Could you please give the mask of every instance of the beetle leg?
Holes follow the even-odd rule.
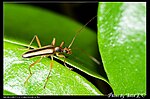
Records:
[[[52,60],[50,64],[50,70],[46,79],[45,85],[44,86],[44,90],[45,88],[47,83],[52,70],[53,62],[53,55],[51,55],[51,60]]]
[[[56,56],[61,57],[65,58],[64,59],[64,63],[65,67],[66,67],[70,70],[74,69],[72,68],[67,67],[66,63],[65,62],[66,57],[64,55],[57,53],[56,52]]]
[[[33,63],[29,66],[29,73],[30,73],[25,82],[24,83],[24,84],[27,83],[28,79],[32,76],[31,67],[33,66],[40,61],[43,57],[42,55],[42,57]]]
[[[32,39],[28,47],[28,48],[19,49],[21,48],[17,49],[20,50],[29,50],[32,43],[33,43],[33,42],[35,38],[40,49],[41,45],[40,41],[37,35],[35,35]]]

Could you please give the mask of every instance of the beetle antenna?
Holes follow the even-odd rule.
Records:
[[[97,18],[97,15],[95,16],[91,19],[83,26],[82,26],[80,30],[78,31],[77,32],[73,38],[69,46],[67,47],[70,48],[71,47],[76,37],[80,32],[80,31],[86,27],[84,26],[88,26],[86,25],[91,22],[96,16]]]

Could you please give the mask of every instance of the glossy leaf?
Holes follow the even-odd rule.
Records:
[[[20,55],[25,51],[18,50],[20,51],[17,51],[17,48],[22,47],[20,46],[11,42],[5,41],[4,44],[4,65],[4,85],[5,95],[47,95],[94,95],[98,94],[97,95],[101,94],[97,88],[83,77],[76,73],[70,70],[57,62],[54,61],[53,64],[54,65],[52,70],[51,75],[49,79],[45,89],[43,88],[46,80],[46,78],[49,72],[49,69],[51,60],[47,58],[43,59],[33,67],[32,66],[31,70],[33,74],[26,84],[24,84],[24,83],[26,79],[29,75],[29,65],[39,59],[39,56],[38,58],[28,59],[22,59]]]
[[[108,2],[110,3],[105,3],[101,2],[103,3],[99,3],[98,14],[98,37],[99,49],[101,53],[103,63],[111,86],[116,96],[117,95],[145,95],[146,93],[146,3],[114,3]]]

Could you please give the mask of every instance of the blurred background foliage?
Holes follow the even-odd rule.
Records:
[[[98,2],[90,2],[92,3],[84,2],[68,3],[62,3],[64,2],[60,3],[59,2],[57,3],[30,3],[27,5],[31,5],[37,7],[38,7],[49,10],[53,11],[57,13],[59,13],[63,15],[67,16],[83,24],[84,24],[90,19],[96,15],[97,15]],[[95,31],[97,31],[97,20],[95,20],[97,19],[93,20],[90,22],[91,23],[86,26],[89,27]]]

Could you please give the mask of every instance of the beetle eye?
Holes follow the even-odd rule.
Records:
[[[68,53],[68,51],[66,50],[64,50],[64,53]]]

